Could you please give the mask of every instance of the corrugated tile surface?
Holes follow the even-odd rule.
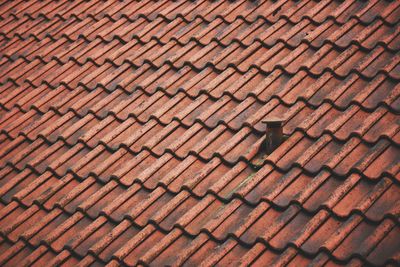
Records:
[[[324,1],[283,1],[179,1],[17,0],[1,2],[0,10],[0,266],[184,265],[189,266],[234,265],[276,266],[369,265],[400,264],[400,1]],[[283,116],[286,139],[271,155],[264,152],[265,128],[261,121],[274,116]]]

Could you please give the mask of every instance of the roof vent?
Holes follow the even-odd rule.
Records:
[[[269,155],[270,154],[284,141],[283,131],[283,127],[284,120],[278,117],[269,117],[269,118],[263,121],[262,122],[266,124],[266,151]]]

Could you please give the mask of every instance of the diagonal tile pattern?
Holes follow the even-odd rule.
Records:
[[[126,265],[245,266],[400,265],[400,1],[327,0],[323,1],[207,1],[155,1],[17,0],[1,2],[0,10],[0,266],[113,266]],[[285,141],[271,154],[265,154],[265,119],[277,116],[284,118]]]

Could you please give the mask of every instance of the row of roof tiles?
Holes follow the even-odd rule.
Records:
[[[129,114],[100,111],[98,116],[93,112],[80,116],[79,111],[68,110],[62,115],[52,110],[42,113],[33,109],[25,112],[15,108],[9,112],[3,111],[4,115],[0,122],[2,128],[1,132],[5,139],[13,140],[22,135],[32,141],[42,138],[51,143],[59,139],[70,145],[80,142],[86,142],[90,148],[96,145],[107,135],[118,127],[130,124],[123,131],[130,131],[134,128],[138,130],[146,127],[146,124],[156,124],[154,131],[159,127],[165,127],[172,123],[175,131],[185,131],[197,123],[203,126],[205,132],[210,131],[220,125],[224,125],[231,133],[236,133],[245,126],[251,129],[252,134],[259,136],[265,131],[261,121],[269,117],[283,112],[287,114],[284,133],[289,135],[298,130],[302,131],[310,138],[318,138],[325,134],[329,134],[337,141],[346,141],[353,137],[361,138],[364,143],[373,144],[383,138],[388,138],[391,143],[398,145],[398,140],[389,138],[392,134],[397,132],[399,125],[395,124],[390,127],[384,127],[390,122],[396,119],[396,115],[383,107],[378,108],[373,112],[368,112],[355,105],[351,105],[343,111],[337,109],[328,104],[323,105],[315,110],[300,102],[290,107],[280,104],[278,100],[271,101],[270,107],[259,113],[252,113],[263,105],[252,98],[247,98],[245,102],[239,103],[225,96],[219,101],[213,101],[205,97],[199,97],[194,100],[184,99],[173,107],[176,113],[168,112],[158,116],[157,110],[174,99],[167,99],[149,107],[150,110],[136,112],[131,109]],[[309,117],[313,117],[313,121],[308,124],[301,123]],[[99,129],[91,135],[85,134],[92,128]],[[126,107],[141,104],[139,100]],[[33,119],[38,122],[32,124]],[[108,128],[104,123],[109,123]],[[118,145],[118,140],[113,142]],[[188,105],[184,109],[183,104]],[[103,118],[102,114],[107,114]]]
[[[121,75],[120,80],[124,77],[123,73],[131,66],[139,67],[147,64],[161,68],[181,68],[188,67],[201,70],[209,66],[216,71],[223,71],[230,67],[242,74],[252,68],[256,68],[260,71],[268,74],[275,70],[280,70],[294,74],[300,70],[304,70],[315,76],[328,71],[333,72],[336,76],[345,77],[351,72],[355,72],[365,78],[371,79],[379,72],[387,73],[392,79],[399,79],[397,63],[398,59],[397,53],[389,51],[379,45],[370,51],[365,51],[353,45],[342,51],[336,49],[330,44],[326,44],[317,49],[303,43],[293,50],[280,43],[276,44],[273,48],[267,48],[257,42],[244,49],[236,42],[224,48],[214,41],[205,46],[199,45],[195,42],[191,42],[184,46],[180,45],[175,41],[171,41],[163,45],[154,40],[144,44],[134,40],[124,45],[116,40],[108,44],[103,44],[98,40],[85,45],[85,41],[78,42],[68,49],[54,54],[53,45],[41,51],[42,55],[27,55],[22,58],[18,56],[15,61],[9,57],[3,57],[1,66],[2,74],[0,80],[3,85],[8,79],[19,85],[26,80],[38,86],[34,80],[44,80],[40,76],[47,75],[46,81],[56,87],[57,81],[47,80],[59,76],[67,78],[58,82],[71,83],[80,76],[76,74],[93,73],[84,78],[80,83],[87,84],[89,80],[102,74],[98,79],[107,78],[109,82]],[[363,31],[358,35],[360,40],[365,40],[370,32],[374,31],[375,27],[370,27],[367,31]],[[119,70],[110,70],[114,77],[110,77],[107,71],[111,66],[119,67]],[[399,32],[390,35],[382,41],[387,43]],[[59,69],[50,76],[48,72],[55,68]],[[92,49],[101,43],[102,48]],[[25,70],[23,73],[14,70],[17,69]],[[338,35],[334,34],[333,39],[338,39]],[[80,47],[81,43],[85,47]],[[49,51],[49,55],[44,51]],[[154,53],[155,48],[158,52]]]
[[[367,39],[360,41],[359,45],[366,49],[371,49],[379,43],[392,50],[398,50],[398,34],[393,36],[391,40],[384,42],[386,36],[391,36],[398,27],[397,21],[394,28],[380,21],[375,21],[370,27],[353,19],[341,25],[333,21],[327,21],[321,25],[317,25],[305,19],[298,25],[282,18],[279,24],[267,23],[263,20],[259,19],[249,25],[241,18],[231,23],[221,21],[212,23],[199,19],[191,22],[187,22],[179,18],[172,21],[161,19],[149,23],[142,17],[133,23],[125,18],[115,21],[106,18],[99,21],[91,20],[82,22],[75,18],[65,20],[59,19],[55,21],[39,18],[22,22],[18,20],[13,21],[2,27],[2,50],[10,57],[23,56],[30,52],[27,47],[34,45],[40,51],[51,44],[55,53],[71,43],[79,40],[80,46],[85,45],[83,41],[93,41],[100,37],[104,43],[112,42],[115,38],[124,44],[136,38],[142,43],[146,43],[154,39],[160,43],[165,44],[172,40],[184,45],[191,41],[206,45],[213,41],[217,41],[220,45],[227,46],[234,42],[238,42],[242,46],[249,46],[256,41],[261,42],[266,46],[273,46],[278,41],[293,48],[297,46],[302,42],[306,42],[315,47],[320,47],[326,42],[331,42],[336,46],[342,48],[348,47],[351,42],[358,42],[353,37],[366,28],[374,28],[373,32]],[[312,39],[308,37],[309,32],[320,28],[325,28],[316,38]],[[340,38],[333,40],[326,38],[339,31],[343,32]],[[284,35],[290,30],[291,35]]]
[[[314,175],[301,168],[296,167],[285,172],[274,169],[273,165],[267,164],[258,171],[244,162],[239,162],[230,167],[216,157],[207,163],[189,155],[183,161],[167,155],[158,158],[146,153],[142,153],[136,159],[128,154],[124,154],[119,160],[129,162],[132,168],[128,169],[128,164],[121,166],[121,171],[114,170],[114,179],[105,179],[112,174],[115,164],[101,173],[98,178],[94,173],[83,179],[78,178],[71,173],[58,177],[50,171],[45,171],[41,174],[29,169],[18,171],[9,166],[2,169],[3,178],[2,182],[1,199],[3,203],[8,204],[13,201],[17,201],[25,207],[30,207],[34,202],[49,212],[57,206],[69,213],[84,209],[88,216],[96,218],[107,205],[113,202],[109,200],[125,194],[126,187],[136,188],[139,192],[134,198],[138,205],[151,191],[160,190],[171,197],[184,192],[198,202],[210,194],[221,203],[228,203],[233,199],[239,199],[250,208],[255,206],[262,202],[269,203],[275,210],[285,210],[290,205],[297,205],[308,214],[314,214],[320,209],[325,209],[337,218],[345,218],[354,213],[360,212],[361,201],[368,193],[379,189],[379,184],[384,180],[389,184],[387,189],[371,206],[371,211],[359,214],[371,222],[378,222],[385,217],[396,218],[397,214],[395,209],[399,200],[399,186],[397,182],[384,175],[378,180],[370,181],[361,175],[356,173],[350,175],[355,182],[350,186],[344,183],[344,178],[336,176],[327,170],[321,170]],[[120,221],[129,208],[135,206],[124,197],[121,202],[114,202],[116,213],[111,212],[106,213],[113,221]],[[341,190],[345,190],[343,198],[338,200],[338,206],[332,207],[328,200]],[[164,199],[160,199],[158,205],[169,203]],[[224,177],[219,182],[215,177]],[[138,163],[139,159],[143,161],[143,165]],[[306,199],[302,194],[308,194]],[[162,173],[164,178],[159,179]]]
[[[138,69],[133,68],[125,74],[130,75],[129,84],[124,87],[115,85],[115,83],[104,80],[98,81],[92,90],[87,85],[81,84],[76,87],[61,85],[57,87],[49,87],[49,83],[44,83],[38,87],[33,87],[32,84],[24,83],[20,87],[10,81],[1,86],[0,104],[5,111],[17,108],[25,112],[32,108],[43,114],[51,109],[59,114],[65,114],[69,109],[81,117],[88,112],[102,118],[109,114],[113,114],[116,118],[125,119],[132,113],[137,117],[141,115],[139,110],[134,112],[125,108],[132,102],[145,103],[145,107],[170,102],[173,107],[175,99],[190,103],[199,98],[205,100],[215,102],[222,97],[227,101],[234,103],[253,98],[256,103],[265,104],[272,99],[276,99],[285,106],[291,106],[300,101],[305,102],[310,108],[317,109],[322,103],[328,103],[340,110],[344,110],[353,105],[357,105],[363,110],[371,112],[380,106],[384,106],[394,113],[398,112],[398,96],[395,89],[397,83],[384,74],[379,74],[370,81],[365,80],[353,73],[343,80],[327,73],[320,77],[311,77],[303,71],[290,75],[279,70],[268,76],[254,69],[244,75],[228,69],[222,76],[208,68],[200,72],[187,68],[181,71],[171,69],[159,71],[146,65]],[[111,77],[116,76],[111,72],[115,68],[110,67]],[[307,90],[302,89],[307,86]]]
[[[214,157],[218,157],[229,165],[241,160],[250,161],[253,157],[247,159],[244,155],[249,145],[265,140],[250,132],[249,128],[245,127],[236,133],[232,133],[224,126],[218,126],[212,131],[204,129],[198,123],[187,129],[178,127],[177,123],[173,123],[163,129],[153,121],[138,129],[133,120],[129,120],[123,125],[117,127],[116,131],[110,132],[101,139],[101,145],[93,144],[88,140],[79,142],[71,151],[64,142],[60,140],[53,144],[48,144],[40,138],[33,143],[21,137],[10,142],[6,140],[3,144],[1,165],[10,164],[20,170],[27,167],[42,170],[50,168],[59,175],[63,175],[68,168],[81,158],[84,162],[91,158],[83,152],[93,146],[93,150],[90,154],[96,156],[101,154],[105,158],[109,158],[106,162],[110,164],[122,154],[128,153],[135,158],[137,154],[143,153],[159,157],[167,154],[184,160],[189,154],[204,161],[210,160]],[[398,160],[395,156],[398,152],[398,146],[386,140],[380,140],[374,145],[367,145],[358,138],[354,137],[345,142],[334,141],[330,135],[323,135],[317,141],[304,136],[297,131],[293,136],[288,139],[288,146],[284,151],[290,154],[278,160],[271,160],[280,170],[287,170],[294,166],[301,166],[311,173],[316,173],[322,168],[327,168],[342,176],[354,171],[364,171],[364,175],[372,179],[380,177],[381,172],[374,171],[377,164],[385,164],[387,174],[396,177]],[[89,163],[87,171],[71,168],[81,177],[86,177],[89,172],[98,174]],[[365,170],[363,165],[359,166],[364,158],[369,160],[370,167]],[[398,129],[392,132],[388,137],[398,140]],[[333,159],[341,158],[342,163],[338,165],[331,163]],[[322,150],[318,153],[312,154],[308,157],[304,156],[318,148]],[[352,153],[342,154],[350,147],[355,149]],[[21,151],[10,151],[18,145]],[[182,138],[175,138],[177,133],[182,134]],[[253,165],[257,166],[257,160],[253,159]],[[60,158],[65,162],[53,161]],[[85,137],[95,132],[88,132]],[[138,134],[128,135],[134,131]],[[118,138],[110,139],[114,135]],[[110,157],[111,152],[116,152]],[[369,159],[375,154],[375,158]]]
[[[43,17],[47,19],[59,18],[67,19],[73,16],[83,20],[89,16],[99,20],[107,17],[117,20],[122,17],[135,20],[141,17],[151,21],[161,17],[171,20],[180,17],[187,21],[192,21],[200,17],[206,21],[221,20],[231,22],[240,17],[244,18],[247,22],[252,22],[261,16],[266,20],[274,22],[283,17],[289,18],[292,22],[297,22],[306,16],[316,23],[321,23],[329,18],[333,18],[339,23],[344,23],[353,17],[366,24],[377,19],[381,19],[390,24],[398,20],[399,6],[395,1],[391,3],[389,14],[381,11],[389,5],[386,1],[376,1],[363,2],[354,0],[345,2],[328,0],[319,2],[309,0],[298,3],[291,1],[238,1],[233,3],[225,1],[215,1],[211,4],[207,1],[159,1],[155,2],[151,0],[126,2],[116,0],[103,2],[79,0],[72,4],[68,1],[46,1],[28,2],[20,0],[11,2],[4,2],[0,7],[0,18],[7,22],[17,19],[27,20],[31,18]]]

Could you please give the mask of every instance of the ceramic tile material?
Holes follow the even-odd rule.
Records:
[[[249,266],[365,266],[400,265],[400,1],[348,0],[260,1],[182,1],[17,0],[0,2],[0,266]],[[267,154],[265,121],[273,117],[283,118],[284,142]]]

